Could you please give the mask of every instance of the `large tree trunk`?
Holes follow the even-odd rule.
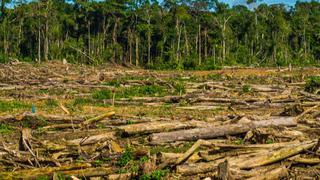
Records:
[[[37,16],[39,16],[38,19],[38,61],[40,64],[41,60],[41,29],[40,18],[40,14]],[[38,5],[39,11],[40,9],[40,2],[39,0]]]
[[[176,58],[176,62],[179,62],[180,56],[180,41],[181,37],[180,22],[178,18],[176,20],[176,27],[177,39],[177,43]]]
[[[113,51],[112,62],[115,63],[116,61],[115,62],[116,56],[116,52],[117,36],[117,28],[119,20],[118,16],[115,20],[113,31],[112,35],[113,45]]]
[[[201,65],[202,61],[201,63],[202,59],[201,61],[201,24],[199,24],[198,29],[199,43],[199,52],[198,57],[199,55],[198,59],[199,57],[198,61],[198,64]]]
[[[187,32],[185,24],[184,25],[184,31],[185,45],[185,57],[187,58],[189,55],[189,45]]]
[[[44,56],[45,60],[48,60],[49,48],[49,10],[50,12],[49,4],[50,6],[49,2],[50,4],[49,0],[47,2],[47,4],[45,18],[46,19],[45,26],[45,34],[44,49]]]
[[[124,134],[128,135],[143,134],[147,134],[159,132],[163,132],[173,130],[190,128],[199,127],[207,127],[208,125],[207,123],[199,121],[193,121],[181,122],[177,121],[171,122],[173,121],[167,121],[161,122],[155,121],[157,122],[152,122],[140,124],[136,124],[130,125],[120,126],[119,129],[123,131]]]
[[[205,38],[204,36],[205,40],[204,55],[205,59],[207,59],[208,53],[207,41],[208,37],[208,31],[206,27],[204,33]]]
[[[242,123],[227,125],[218,126],[214,128],[211,127],[207,128],[199,128],[169,132],[165,132],[151,135],[150,140],[152,144],[156,144],[169,142],[182,141],[196,140],[201,139],[208,139],[222,136],[239,134],[247,132],[255,128],[273,126],[296,126],[297,122],[293,118],[277,117],[279,118],[274,118],[270,120],[258,121],[252,121],[248,123]]]
[[[150,14],[148,14],[149,18],[148,19],[148,63],[150,66],[151,62],[151,27],[150,27],[151,25],[151,21]]]
[[[138,34],[136,34],[136,38],[135,43],[136,45],[135,49],[136,48],[135,58],[135,62],[136,66],[139,66],[139,38]]]
[[[132,32],[130,27],[128,31],[128,36],[129,50],[129,62],[131,66],[132,64]]]
[[[91,27],[90,29],[91,23],[91,21],[89,20],[87,20],[87,24],[88,38],[88,55],[91,56],[91,29],[90,31]]]

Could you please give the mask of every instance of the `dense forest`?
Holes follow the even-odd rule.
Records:
[[[216,0],[166,0],[159,2],[155,0],[120,0],[88,1],[40,0],[31,2],[23,0],[14,1],[6,0],[1,0],[0,33],[0,62],[6,62],[17,59],[23,61],[41,62],[45,61],[66,59],[68,62],[92,64],[109,63],[158,69],[213,69],[227,65],[266,66],[303,65],[317,65],[320,61],[320,3],[316,1],[306,2],[297,2],[294,7],[288,7],[283,4],[266,5],[262,2],[250,1],[242,5],[230,6]]]

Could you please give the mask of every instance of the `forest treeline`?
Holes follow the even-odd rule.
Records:
[[[268,66],[297,65],[317,65],[320,61],[320,3],[316,1],[306,2],[297,2],[294,7],[287,7],[283,4],[267,5],[262,2],[248,1],[245,5],[230,6],[216,0],[166,0],[159,2],[155,0],[128,0],[80,1],[48,0],[28,1],[20,0],[12,2],[8,0],[1,0],[0,29],[0,62],[6,62],[15,59],[27,61],[44,61],[65,59],[69,62],[90,64],[111,63],[145,67],[159,69],[214,69],[224,65]]]

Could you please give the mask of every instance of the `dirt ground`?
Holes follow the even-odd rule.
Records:
[[[16,62],[0,65],[0,179],[251,179],[320,179],[320,135],[320,86],[310,84],[310,77],[320,76],[320,69],[312,68],[231,68],[213,71],[153,71],[120,67],[72,65],[55,62],[36,64]],[[315,88],[310,92],[310,86]]]

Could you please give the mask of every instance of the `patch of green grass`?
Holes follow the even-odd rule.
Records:
[[[93,163],[96,167],[101,166],[107,162],[108,162],[112,159],[108,157],[103,157],[105,158],[98,159],[93,162]]]
[[[177,82],[175,83],[174,84],[175,91],[177,94],[181,94],[181,95],[185,93],[186,93],[186,91],[185,84],[182,82]]]
[[[155,85],[144,85],[142,86],[134,86],[126,88],[120,89],[116,94],[116,98],[126,98],[135,97],[152,96],[164,96],[166,93],[166,89],[165,91],[164,87]]]
[[[170,172],[169,169],[164,169],[166,170],[156,170],[151,173],[147,174],[145,174],[139,177],[140,180],[160,180],[164,177]]]
[[[126,166],[129,162],[133,160],[134,156],[133,155],[133,151],[131,147],[127,146],[126,147],[125,151],[119,159],[117,163],[115,164],[118,166],[122,167]]]
[[[239,138],[240,139],[238,139],[233,142],[237,145],[243,145],[244,144],[244,140]]]
[[[37,177],[36,180],[49,180],[51,179],[47,176],[39,176],[41,177]]]
[[[99,91],[94,91],[92,94],[92,98],[95,99],[99,100],[110,99],[112,98],[112,94],[111,90],[97,90]]]
[[[127,120],[126,124],[128,125],[133,124],[135,123],[131,120]]]
[[[305,86],[305,91],[312,93],[315,93],[320,90],[320,76],[313,76],[309,77]]]
[[[54,108],[58,107],[58,101],[53,99],[49,99],[45,101],[45,106],[49,108]]]
[[[243,85],[242,88],[241,93],[248,93],[252,91],[252,89],[250,85]]]
[[[269,138],[266,140],[266,144],[273,144],[274,143],[273,139]]]
[[[0,124],[0,134],[10,134],[12,131],[13,130],[11,126],[6,124]]]
[[[209,74],[208,76],[207,74],[207,79],[212,80],[223,80],[223,78],[224,80],[223,75],[219,74]]]
[[[146,156],[143,156],[138,160],[142,163],[146,162],[150,159]]]
[[[120,87],[121,83],[121,80],[117,79],[111,79],[113,80],[103,83],[105,85],[117,87]]]
[[[72,105],[75,106],[81,106],[85,105],[92,104],[94,103],[92,99],[82,98],[76,98],[75,100],[74,98]]]
[[[4,112],[11,111],[19,109],[23,109],[25,110],[30,109],[31,111],[31,105],[23,102],[17,101],[6,101],[0,100],[0,112]]]

